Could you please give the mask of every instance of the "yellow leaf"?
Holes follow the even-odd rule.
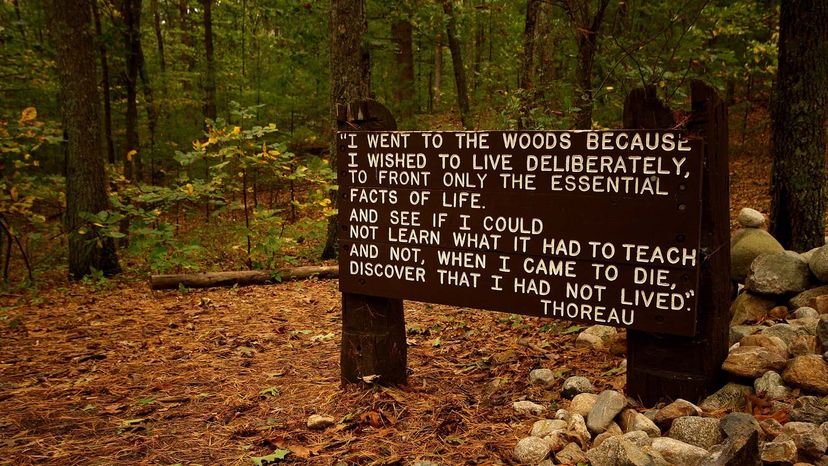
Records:
[[[16,186],[12,186],[10,190],[10,194],[13,201],[17,201],[18,199],[19,194],[18,189]]]
[[[193,185],[189,183],[179,189],[183,190],[182,191],[188,195],[193,195],[194,191]]]
[[[29,107],[22,110],[21,117],[19,121],[21,123],[29,122],[35,120],[37,117],[37,111],[35,107]]]
[[[136,149],[132,149],[126,154],[127,160],[128,161],[133,161],[133,158],[137,155],[137,151]]]
[[[235,134],[240,134],[241,128],[239,126],[235,126],[233,129],[232,133]]]

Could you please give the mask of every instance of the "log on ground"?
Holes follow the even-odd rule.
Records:
[[[261,270],[243,271],[232,271],[186,274],[172,274],[152,275],[150,279],[150,288],[154,290],[169,289],[176,289],[182,286],[189,288],[198,288],[221,287],[270,284],[290,280],[299,280],[313,277],[322,278],[338,278],[339,266],[302,266],[274,271]]]

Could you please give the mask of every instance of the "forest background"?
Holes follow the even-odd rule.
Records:
[[[121,269],[136,274],[257,268],[273,270],[289,265],[319,262],[326,240],[326,222],[335,212],[328,193],[336,185],[328,156],[332,138],[331,105],[331,28],[366,28],[359,48],[370,95],[388,107],[404,130],[620,128],[624,99],[630,90],[651,84],[670,108],[688,108],[689,80],[701,79],[718,88],[730,107],[731,154],[768,155],[771,122],[769,110],[777,68],[779,3],[765,0],[608,1],[408,0],[350,2],[362,6],[365,20],[332,24],[331,8],[342,1],[325,2],[286,0],[94,0],[88,3],[89,33],[94,37],[96,82],[100,97],[100,157],[104,159],[109,206],[97,211],[80,211],[76,222],[61,221],[73,209],[66,196],[67,145],[59,73],[57,21],[40,0],[1,0],[0,9],[0,269],[6,287],[17,288],[36,281],[65,280],[71,236],[94,248],[116,243]],[[92,267],[72,275],[95,284],[105,284],[109,271]]]

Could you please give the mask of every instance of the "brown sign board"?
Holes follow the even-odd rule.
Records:
[[[341,292],[419,301],[566,319],[591,324],[605,324],[664,334],[695,335],[700,262],[702,142],[671,130],[615,130],[605,131],[338,132],[336,136],[339,188],[338,208]]]

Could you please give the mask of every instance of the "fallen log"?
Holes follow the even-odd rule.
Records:
[[[150,275],[150,286],[151,290],[176,289],[182,286],[189,288],[198,288],[221,287],[270,284],[291,280],[299,280],[312,277],[325,278],[338,278],[339,266],[303,266],[272,271],[262,270],[213,272],[189,274],[172,274]]]

